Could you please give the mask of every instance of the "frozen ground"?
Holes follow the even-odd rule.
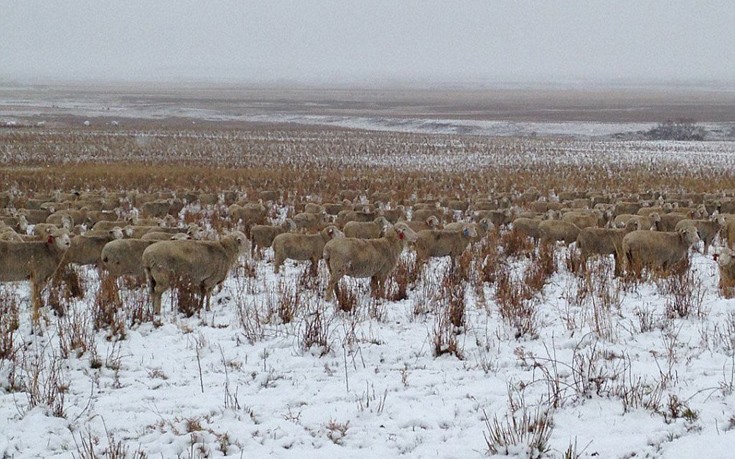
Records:
[[[538,337],[515,337],[515,330],[500,319],[491,287],[484,287],[485,300],[467,287],[467,326],[458,337],[463,360],[451,355],[434,356],[431,348],[443,304],[434,295],[448,264],[438,259],[405,301],[372,303],[362,281],[350,283],[359,297],[356,314],[343,313],[321,299],[324,271],[313,289],[303,289],[294,321],[284,324],[276,317],[265,319],[267,309],[276,309],[284,292],[295,292],[305,266],[290,264],[280,278],[272,273],[270,262],[257,263],[254,278],[239,270],[215,297],[213,311],[187,320],[167,309],[157,327],[149,323],[128,328],[126,340],[108,342],[105,330],[96,333],[85,351],[73,351],[68,359],[57,359],[59,380],[67,387],[63,397],[64,417],[55,417],[43,403],[30,410],[27,393],[10,391],[9,378],[28,384],[35,373],[42,388],[51,377],[52,363],[77,323],[89,328],[97,274],[84,272],[90,287],[85,300],[75,302],[67,318],[58,319],[48,310],[44,337],[30,335],[27,288],[23,283],[4,287],[5,297],[18,297],[21,308],[18,367],[0,360],[0,418],[5,427],[0,430],[0,453],[4,457],[80,457],[84,439],[94,438],[94,450],[100,455],[113,440],[154,457],[208,457],[226,454],[236,457],[482,457],[486,452],[487,419],[505,422],[511,405],[548,409],[553,422],[547,457],[558,457],[574,443],[582,457],[730,457],[735,444],[735,315],[731,312],[735,302],[718,296],[716,264],[711,257],[693,255],[694,300],[697,309],[687,318],[666,319],[665,309],[672,298],[651,282],[626,291],[612,281],[608,289],[578,301],[579,280],[564,269],[564,250],[557,255],[561,268],[534,302],[538,318]],[[328,348],[303,346],[318,309]],[[599,304],[606,293],[613,296],[608,324],[600,327]],[[526,261],[511,261],[514,275],[520,275]],[[127,306],[146,299],[127,291]],[[524,456],[520,448],[510,454]]]

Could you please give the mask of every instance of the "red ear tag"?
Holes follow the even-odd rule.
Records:
[[[405,237],[404,232],[402,231],[398,231],[398,236],[400,240],[403,240]]]
[[[54,236],[52,235],[48,235],[47,242],[47,244],[52,244],[54,241]]]

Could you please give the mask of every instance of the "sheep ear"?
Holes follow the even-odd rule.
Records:
[[[464,228],[463,230],[463,234],[465,237],[469,237],[469,230],[468,228]]]
[[[47,238],[47,244],[53,244],[55,240],[55,236],[49,234]]]
[[[334,229],[333,228],[329,228],[327,232],[328,234],[328,235],[332,236],[334,232]]]

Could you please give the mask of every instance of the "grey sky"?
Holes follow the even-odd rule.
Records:
[[[12,0],[2,2],[0,21],[0,78],[13,79],[216,80],[328,82],[376,80],[477,81],[553,81],[561,79],[735,80],[735,1],[668,0],[602,1],[587,0],[543,1],[261,1],[119,0],[115,2],[92,0]]]

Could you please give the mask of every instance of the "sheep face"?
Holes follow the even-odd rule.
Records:
[[[239,231],[233,231],[228,234],[228,236],[235,240],[238,246],[240,252],[244,251],[247,246],[248,240],[246,236],[243,232]]]
[[[418,234],[412,230],[409,226],[403,223],[397,223],[393,228],[397,235],[400,240],[405,240],[409,242],[416,242],[418,239]]]
[[[488,232],[494,229],[494,225],[488,218],[484,218],[480,220],[479,225],[487,232]]]
[[[735,252],[728,248],[725,248],[719,255],[717,258],[717,262],[720,267],[725,268],[733,262],[735,256]]]
[[[683,238],[690,247],[700,241],[700,238],[696,228],[692,226],[688,226],[690,227],[682,228],[679,232]]]
[[[477,232],[474,226],[469,225],[465,225],[462,232],[464,237],[467,238],[473,238],[477,237]]]
[[[55,234],[49,234],[47,238],[47,244],[53,244],[60,250],[64,251],[69,249],[71,245],[71,240],[68,234],[64,233],[59,233]]]
[[[125,235],[122,229],[118,226],[117,226],[110,230],[109,229],[109,233],[113,240],[114,239],[123,239]]]

